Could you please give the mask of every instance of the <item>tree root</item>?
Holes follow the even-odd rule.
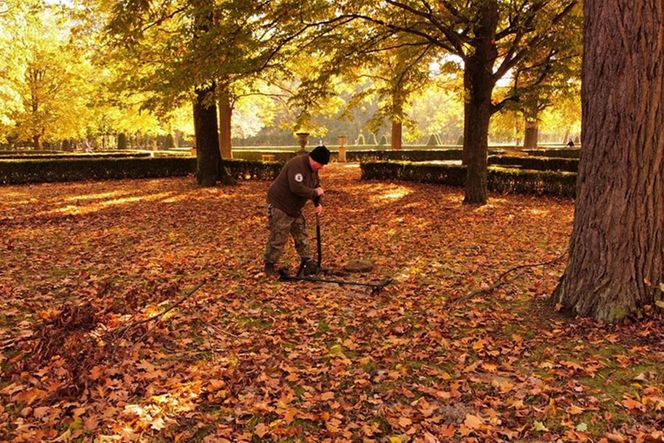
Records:
[[[559,261],[567,255],[567,250],[557,257],[549,261],[540,263],[528,264],[515,266],[502,273],[493,284],[486,288],[481,288],[472,290],[465,294],[456,298],[449,300],[446,304],[446,306],[453,306],[461,302],[472,298],[477,295],[491,292],[503,285],[509,283],[518,277],[520,273],[515,276],[512,280],[508,281],[504,280],[507,275],[517,270],[522,269],[551,265]]]

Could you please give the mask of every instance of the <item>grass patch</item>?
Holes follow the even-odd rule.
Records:
[[[317,332],[315,336],[318,337],[322,336],[330,330],[330,326],[329,325],[325,320],[321,320],[318,324],[317,328]]]
[[[579,380],[582,384],[594,392],[600,393],[607,397],[607,401],[616,402],[620,402],[626,393],[632,396],[637,396],[644,386],[635,378],[641,374],[645,374],[652,373],[657,374],[657,379],[648,382],[656,385],[661,383],[661,375],[659,375],[661,368],[661,364],[654,362],[646,362],[649,364],[643,364],[632,366],[625,368],[609,367],[600,369],[595,377],[584,377]]]
[[[71,268],[55,268],[51,270],[50,275],[52,277],[59,278],[67,276],[74,274],[78,274],[79,271]]]
[[[237,319],[237,323],[240,328],[253,329],[266,330],[272,328],[272,322],[261,318],[253,318],[243,317]]]

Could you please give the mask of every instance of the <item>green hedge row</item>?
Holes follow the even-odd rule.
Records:
[[[227,168],[231,175],[238,180],[274,180],[279,174],[284,164],[283,162],[273,161],[254,161],[238,159],[233,159],[231,160],[222,160],[222,165]]]
[[[458,165],[444,165],[421,162],[395,161],[368,161],[359,163],[362,173],[362,179],[370,180],[374,179],[381,180],[391,180],[389,179],[445,184],[453,186],[462,186],[465,182],[466,170],[464,166]]]
[[[353,151],[347,152],[346,157],[348,161],[354,162],[394,160],[415,161],[450,160],[461,160],[462,156],[462,149],[431,149],[407,150],[373,150]]]
[[[580,158],[580,148],[564,148],[546,149],[541,148],[537,149],[529,149],[522,151],[532,156],[543,157],[570,158]]]
[[[0,160],[0,184],[13,184],[47,182],[57,182],[108,179],[169,177],[174,176],[185,176],[196,172],[196,157],[182,157],[180,158],[162,158],[78,159]],[[278,162],[254,162],[239,160],[224,160],[223,164],[235,178],[242,180],[252,179],[269,180],[277,176],[281,168],[282,164]]]
[[[58,154],[64,152],[59,150],[41,150],[35,151],[37,150],[21,149],[0,149],[0,153],[8,155],[19,156],[25,155],[44,154]]]
[[[0,159],[18,159],[22,160],[33,159],[75,159],[108,158],[144,158],[152,156],[149,152],[133,152],[119,153],[115,152],[113,153],[76,153],[78,154],[70,153],[48,154],[39,153],[27,154],[0,154]]]
[[[512,169],[495,166],[488,168],[488,186],[489,190],[501,193],[524,193],[540,195],[550,195],[562,197],[575,197],[575,192],[577,174],[572,172],[558,171],[539,171],[523,169]],[[375,162],[361,162],[362,179],[395,180],[401,180],[443,184],[453,186],[464,186],[466,177],[466,166],[456,165],[434,164],[428,163],[375,161]]]
[[[488,165],[500,165],[517,166],[524,169],[530,169],[544,171],[546,170],[551,171],[559,170],[557,171],[577,172],[578,168],[579,160],[571,158],[528,157],[504,156],[488,156]]]
[[[543,149],[521,151],[530,155],[542,154],[542,157],[519,157],[503,155],[506,150],[499,148],[489,148],[490,163],[495,156],[494,164],[517,165],[525,169],[556,170],[575,172],[578,168],[578,149]],[[347,149],[346,158],[348,162],[381,161],[393,160],[398,161],[434,161],[461,160],[463,151],[459,148],[433,148],[424,149],[420,148],[412,149],[411,147],[395,151],[390,149],[365,147],[361,149]],[[277,161],[285,162],[297,154],[297,149],[287,148],[268,147],[253,149],[233,149],[233,158],[256,161],[260,161],[264,158],[271,158]],[[332,146],[331,161],[336,161],[338,157],[337,147]],[[551,153],[551,158],[546,158],[545,153]]]
[[[462,150],[457,148],[445,149],[406,149],[394,151],[389,149],[380,148],[374,149],[365,147],[362,149],[347,149],[346,154],[347,161],[352,162],[356,162],[372,160],[399,160],[420,161],[443,160],[460,160],[462,157]],[[286,161],[298,154],[297,150],[289,149],[280,149],[274,148],[249,150],[251,149],[237,149],[233,148],[233,158],[256,161],[260,161],[266,156],[271,156],[277,161]],[[336,161],[338,158],[338,148],[332,146],[331,148],[331,161]],[[494,153],[502,153],[502,150],[495,150]]]
[[[299,154],[293,150],[285,151],[283,150],[279,151],[273,150],[269,151],[263,150],[258,150],[254,151],[250,150],[243,150],[239,151],[234,149],[232,154],[234,159],[250,161],[263,161],[263,158],[270,158],[270,161],[285,162]],[[335,157],[334,153],[332,157],[333,158]]]

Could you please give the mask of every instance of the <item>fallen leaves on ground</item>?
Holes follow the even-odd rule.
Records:
[[[269,182],[246,182],[234,187],[198,189],[190,178],[12,186],[0,188],[0,253],[3,261],[0,276],[0,438],[15,441],[167,440],[172,441],[415,441],[656,441],[661,438],[664,417],[662,321],[655,317],[639,324],[606,325],[559,316],[545,302],[564,268],[564,261],[519,271],[499,287],[485,292],[503,272],[518,265],[548,262],[565,251],[574,211],[570,201],[524,196],[493,196],[485,207],[463,206],[459,189],[420,184],[360,181],[357,165],[331,165],[322,173],[326,192],[321,226],[324,266],[338,270],[355,259],[373,262],[373,271],[348,277],[360,281],[396,280],[376,295],[365,288],[324,283],[281,283],[262,276],[262,254],[267,233],[264,199]],[[281,263],[294,268],[298,260],[290,244]]]

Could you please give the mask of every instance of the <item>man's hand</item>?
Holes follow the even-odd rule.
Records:
[[[320,215],[322,212],[322,207],[323,209],[322,205],[319,205],[314,207],[314,210],[317,215]]]
[[[324,191],[322,187],[318,187],[314,189],[314,190],[317,196],[321,197],[324,193]]]

